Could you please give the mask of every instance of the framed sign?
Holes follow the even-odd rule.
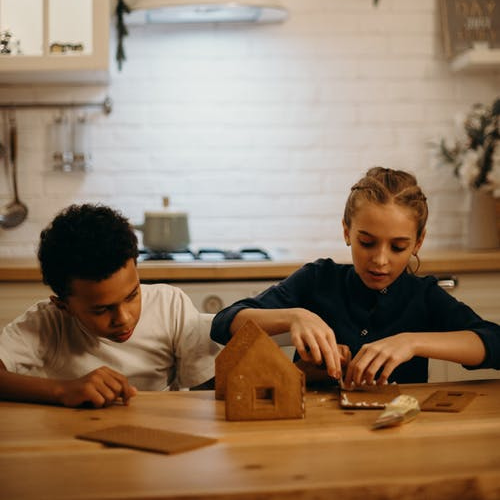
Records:
[[[492,48],[500,48],[500,0],[440,0],[440,10],[444,47],[446,56],[450,58],[472,47],[476,43],[481,42]]]

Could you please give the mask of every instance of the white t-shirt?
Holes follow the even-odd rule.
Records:
[[[214,359],[222,347],[211,340],[209,334],[213,315],[199,313],[187,295],[178,288],[164,284],[141,285],[142,299],[141,316],[132,336],[125,343],[118,343],[87,333],[79,321],[67,313],[54,306],[48,299],[37,303],[3,329],[0,335],[0,358],[8,371],[20,374],[59,379],[73,379],[81,377],[93,370],[105,365],[125,375],[131,384],[142,390],[164,390],[170,388],[188,388],[203,383],[214,376]]]

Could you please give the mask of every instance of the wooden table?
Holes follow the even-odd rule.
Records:
[[[437,389],[455,389],[475,391],[479,395],[460,413],[421,412],[414,421],[399,427],[373,431],[369,427],[381,410],[344,411],[338,407],[338,395],[334,392],[308,392],[306,399],[306,418],[302,420],[227,422],[224,417],[224,402],[214,400],[213,391],[187,392],[141,393],[133,399],[128,407],[118,405],[100,410],[77,409],[5,402],[0,402],[0,499],[5,500],[32,499],[193,499],[277,499],[292,498],[324,500],[339,499],[500,499],[500,381],[492,381],[401,386],[401,392],[416,396],[421,402]],[[175,455],[165,455],[122,448],[106,447],[97,443],[75,439],[76,434],[119,424],[138,425],[215,437],[217,444]]]

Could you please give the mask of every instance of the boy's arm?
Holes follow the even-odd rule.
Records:
[[[126,377],[107,367],[101,367],[80,378],[72,380],[56,380],[18,374],[7,371],[4,364],[0,359],[0,400],[7,400],[40,403],[59,404],[70,407],[76,407],[88,402],[95,407],[103,407],[121,398],[126,405],[129,399],[137,393],[136,389],[128,383]]]

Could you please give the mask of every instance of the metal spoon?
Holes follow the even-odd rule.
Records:
[[[9,114],[9,154],[5,156],[5,161],[10,163],[12,175],[13,192],[14,196],[14,200],[0,209],[0,226],[5,229],[9,229],[20,225],[26,218],[28,213],[28,209],[26,205],[20,201],[18,193],[17,178],[17,128],[14,111]]]

